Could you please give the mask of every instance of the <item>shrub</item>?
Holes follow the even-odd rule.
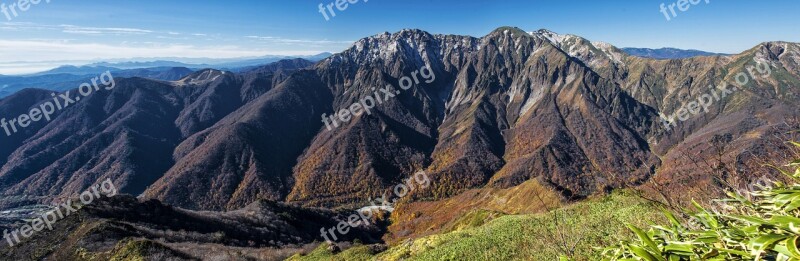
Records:
[[[628,226],[638,237],[638,242],[622,242],[603,251],[603,260],[648,260],[661,261],[698,260],[800,260],[800,251],[798,247],[800,241],[800,178],[800,158],[785,166],[794,169],[794,173],[775,168],[788,177],[792,184],[776,182],[770,186],[764,186],[744,194],[730,192],[727,199],[720,200],[726,207],[722,211],[708,210],[693,201],[697,211],[690,215],[690,222],[683,224],[672,213],[665,211],[670,224],[666,226],[652,226],[646,232],[634,226]],[[794,146],[800,147],[800,143],[792,142]]]

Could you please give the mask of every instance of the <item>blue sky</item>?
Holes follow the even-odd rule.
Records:
[[[143,57],[204,57],[215,58],[248,57],[272,54],[294,55],[341,51],[357,39],[386,31],[395,32],[404,28],[418,28],[434,33],[482,36],[503,25],[516,26],[528,31],[544,28],[563,34],[574,34],[596,41],[604,41],[619,47],[672,47],[730,53],[738,53],[761,42],[777,40],[800,42],[800,24],[796,19],[800,4],[797,0],[756,1],[752,0],[703,0],[668,21],[658,8],[663,3],[668,5],[677,1],[628,0],[621,1],[557,1],[519,0],[478,1],[460,0],[398,0],[359,0],[327,21],[318,10],[318,5],[336,1],[285,0],[231,1],[179,0],[169,1],[139,0],[90,1],[86,0],[42,0],[9,20],[0,12],[0,73],[19,73],[36,70],[59,63]],[[20,0],[0,0],[6,7]]]

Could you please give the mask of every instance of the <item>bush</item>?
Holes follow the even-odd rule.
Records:
[[[670,224],[666,226],[653,226],[646,232],[634,226],[628,226],[638,237],[638,242],[622,242],[603,251],[603,260],[652,260],[656,261],[703,260],[800,260],[800,252],[798,245],[800,241],[800,179],[800,158],[785,166],[795,169],[793,173],[776,168],[791,180],[792,185],[776,182],[769,187],[765,186],[745,194],[728,193],[729,198],[720,201],[726,206],[722,211],[708,210],[695,202],[696,212],[690,215],[688,224],[683,224],[670,212],[665,212]],[[800,149],[800,143],[791,143]]]

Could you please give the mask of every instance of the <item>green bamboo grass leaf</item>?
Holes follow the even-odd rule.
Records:
[[[784,206],[790,203],[799,199],[800,199],[800,193],[784,193],[775,196],[773,202],[774,200],[774,203],[780,206]]]
[[[712,244],[720,241],[719,240],[716,236],[711,236],[701,237],[694,240],[695,241],[698,243]]]
[[[743,259],[748,259],[752,256],[747,252],[738,250],[719,248],[715,248],[715,250],[737,256],[741,257]]]
[[[692,204],[700,211],[695,216],[700,219],[701,223],[710,227],[711,228],[717,228],[719,225],[719,221],[714,216],[714,214],[708,211],[704,208],[698,203],[696,201],[692,200]]]
[[[690,256],[694,255],[694,248],[693,244],[689,243],[677,242],[668,242],[668,243],[664,248],[664,252],[668,252],[672,254],[675,254],[685,256]]]
[[[641,247],[636,246],[632,245],[629,245],[629,247],[637,257],[649,261],[667,261],[662,257],[653,255],[653,254]]]
[[[789,254],[789,256],[794,257],[792,258],[800,259],[800,247],[797,245],[800,245],[800,236],[797,236],[785,241],[786,247]]]
[[[782,229],[790,231],[794,233],[800,233],[800,218],[793,217],[789,216],[773,216],[769,221],[769,223],[781,228]]]
[[[683,228],[683,226],[673,214],[665,209],[662,208],[662,211],[668,219],[673,226],[677,228]]]
[[[788,164],[787,166],[791,167],[792,166],[796,166],[800,165],[800,159],[796,160],[795,160]]]
[[[783,210],[787,212],[790,212],[798,209],[799,207],[800,209],[800,197],[798,198],[787,205],[785,206]]]
[[[765,220],[757,217],[748,216],[734,215],[724,215],[724,217],[726,217],[754,224],[763,225],[769,223]]]
[[[753,239],[749,245],[751,249],[751,254],[756,256],[756,260],[761,260],[763,254],[767,252],[767,250],[771,249],[773,245],[777,243],[778,241],[783,240],[790,236],[785,235],[767,234],[769,235],[764,235],[757,238]]]
[[[700,211],[698,212],[707,213],[709,212],[697,202],[694,200],[691,201],[691,202],[695,208],[696,208]]]
[[[663,232],[671,234],[675,234],[677,233],[674,229],[670,228],[669,228],[662,226],[654,225],[656,226],[652,226],[652,228],[659,230]]]
[[[633,231],[642,242],[651,251],[658,255],[661,255],[661,252],[658,246],[650,237],[650,236],[640,229],[634,226],[628,224],[628,228]]]
[[[782,174],[791,178],[800,178],[800,171],[796,170],[794,174],[788,172],[784,170],[783,169],[773,165],[766,165],[778,171]]]
[[[785,244],[785,242],[790,240],[792,239],[788,239],[778,243],[773,246],[772,250],[778,253],[779,257],[783,257],[784,258],[779,258],[776,260],[788,260],[791,255],[788,250],[788,249]]]
[[[714,257],[718,257],[720,253],[719,252],[718,250],[714,249],[712,249],[712,250],[702,256],[703,261],[704,260],[708,260]]]

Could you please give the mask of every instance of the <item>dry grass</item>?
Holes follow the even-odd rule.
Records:
[[[561,197],[555,192],[543,186],[535,180],[530,180],[516,187],[507,189],[486,188],[482,189],[472,189],[451,198],[437,201],[417,202],[398,206],[391,218],[393,223],[389,228],[389,232],[383,239],[391,244],[401,240],[429,235],[442,232],[443,228],[451,227],[460,218],[475,210],[484,210],[507,214],[528,214],[544,212],[547,208],[543,204],[551,207],[561,205]],[[542,196],[540,201],[536,195]]]

